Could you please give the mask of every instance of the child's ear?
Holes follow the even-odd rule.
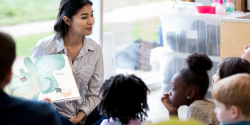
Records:
[[[238,107],[233,105],[233,107],[232,105],[230,109],[231,111],[231,119],[237,119],[240,115],[241,112],[239,108]]]
[[[10,70],[6,75],[2,82],[0,86],[1,88],[2,89],[11,82],[12,74],[12,70]],[[0,80],[0,82],[1,82],[1,81]]]
[[[11,82],[12,76],[12,68],[7,74],[4,80],[5,83],[7,84]]]
[[[191,99],[194,98],[195,94],[195,90],[193,89],[189,89],[189,90],[188,94],[187,99]]]

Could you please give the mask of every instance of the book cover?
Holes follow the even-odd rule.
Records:
[[[26,57],[17,57],[13,65],[12,70],[13,74],[12,75],[12,80],[8,87],[8,91],[9,95],[14,96],[18,98],[22,98],[36,101],[41,100],[47,97],[49,97],[52,103],[66,101],[79,99],[81,98],[75,81],[69,61],[67,56],[63,54],[59,54],[57,55],[49,55],[40,57],[33,59]]]

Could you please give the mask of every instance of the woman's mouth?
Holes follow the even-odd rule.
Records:
[[[92,27],[90,27],[86,29],[91,30],[92,30]]]

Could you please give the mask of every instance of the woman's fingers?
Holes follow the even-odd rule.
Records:
[[[45,102],[50,104],[51,103],[51,99],[48,97],[44,98],[44,100]]]

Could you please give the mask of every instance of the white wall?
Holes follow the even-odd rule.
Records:
[[[93,29],[92,35],[90,37],[96,41],[97,43],[101,44],[103,50],[104,68],[104,80],[107,79],[116,74],[115,57],[115,53],[114,46],[115,48],[114,41],[114,34],[110,33],[107,33],[103,34],[103,0],[92,0],[93,4],[93,6],[92,6],[94,11],[95,23]]]
[[[105,80],[111,77],[112,76],[116,75],[116,66],[115,61],[116,63],[115,56],[115,51],[114,34],[112,33],[104,33],[103,36],[103,50],[104,66],[104,80]]]

